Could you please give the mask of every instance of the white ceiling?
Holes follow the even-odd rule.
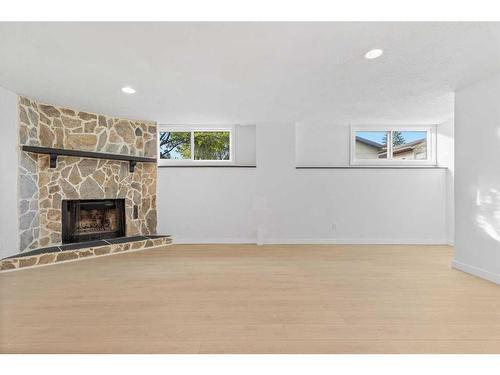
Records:
[[[452,112],[452,92],[458,88],[500,71],[500,23],[0,23],[0,86],[45,102],[106,114],[171,123],[251,123],[259,122],[406,123],[436,123],[446,120]],[[375,60],[367,60],[362,57],[371,48],[384,48],[384,56]],[[126,85],[133,86],[138,92],[130,97],[120,92],[120,88]]]

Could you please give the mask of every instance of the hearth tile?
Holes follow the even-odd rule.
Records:
[[[131,249],[142,249],[144,246],[146,242],[145,240],[141,241],[136,241],[131,244]]]
[[[145,240],[149,239],[145,236],[132,236],[130,237],[123,237],[110,239],[106,239],[105,241],[111,244],[119,244],[137,241]]]
[[[144,236],[147,237],[149,239],[166,238],[172,237],[169,235],[157,234],[155,235],[148,235]]]
[[[63,251],[57,255],[56,262],[65,261],[67,260],[78,259],[78,253],[75,251]]]
[[[94,253],[90,250],[92,249],[86,249],[77,252],[79,257],[81,258],[85,257],[94,256]]]
[[[104,246],[109,244],[104,240],[95,240],[97,241],[93,241],[81,242],[72,244],[68,244],[60,246],[61,251],[75,250],[93,247]]]
[[[29,251],[21,253],[4,258],[3,259],[21,258],[31,256],[48,253],[59,252],[61,251],[59,247],[55,246],[51,247],[47,247]]]
[[[96,256],[108,254],[111,252],[111,246],[107,245],[109,246],[105,246],[93,248],[94,253]]]
[[[27,253],[19,254],[23,257],[14,256],[9,259],[0,260],[0,271],[8,271],[22,268],[46,265],[71,260],[78,260],[84,258],[88,258],[116,253],[126,252],[132,250],[140,250],[155,246],[170,244],[172,241],[170,235],[152,235],[150,236],[135,236],[127,237],[116,239],[122,243],[108,244],[106,240],[92,241],[65,245],[58,247],[41,248]],[[37,253],[34,255],[30,254]]]
[[[37,265],[54,263],[56,258],[57,253],[46,253],[48,254],[41,255],[38,259]]]
[[[27,267],[35,265],[37,262],[37,257],[33,256],[34,257],[26,257],[19,260],[19,266],[20,268],[25,267]]]
[[[124,244],[113,244],[111,247],[111,252],[114,253],[118,253],[123,251],[124,250],[123,245]]]
[[[0,262],[0,270],[8,270],[15,269],[17,268],[15,263],[13,261],[9,260],[3,260],[1,261]]]
[[[154,238],[156,239],[152,239],[153,243],[154,246],[158,246],[163,244],[165,243],[165,239],[163,238]]]

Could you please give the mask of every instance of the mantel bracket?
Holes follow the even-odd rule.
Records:
[[[50,162],[49,167],[52,168],[56,168],[57,164],[57,154],[55,153],[50,153]]]
[[[135,167],[137,163],[135,160],[130,160],[129,163],[129,172],[132,173],[134,172],[135,168]]]

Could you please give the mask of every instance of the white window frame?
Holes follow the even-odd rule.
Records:
[[[157,144],[157,155],[158,165],[170,166],[173,165],[218,165],[222,164],[227,165],[232,165],[235,163],[234,152],[234,143],[235,131],[234,126],[199,126],[177,125],[158,125]],[[194,132],[229,132],[229,160],[194,160]],[[190,138],[191,144],[191,159],[162,159],[159,152],[160,142],[160,132],[190,132],[191,134]]]
[[[430,166],[428,167],[436,166],[436,125],[424,126],[387,126],[383,125],[379,126],[369,125],[351,125],[350,138],[350,165],[357,166],[399,166],[403,167],[414,166]],[[419,160],[410,160],[392,159],[392,131],[425,131],[427,134],[427,159]],[[356,131],[370,131],[389,132],[388,139],[387,159],[356,159]]]

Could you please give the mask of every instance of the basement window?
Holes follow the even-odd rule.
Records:
[[[183,129],[167,127],[161,127],[159,133],[159,165],[200,163],[203,164],[207,162],[220,163],[230,163],[233,161],[232,138],[232,128],[222,128],[197,128]]]
[[[416,166],[425,165],[435,165],[435,127],[351,127],[351,165],[412,165]]]

